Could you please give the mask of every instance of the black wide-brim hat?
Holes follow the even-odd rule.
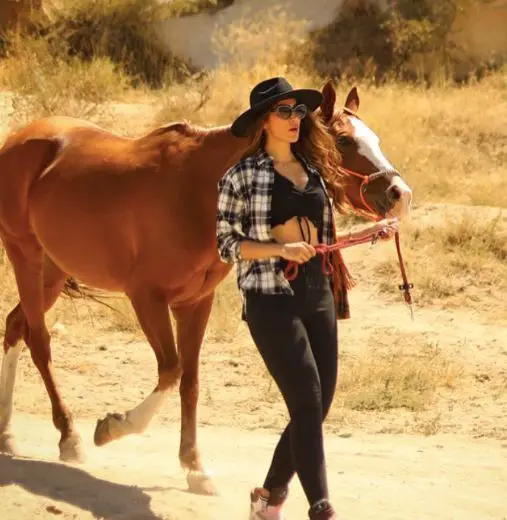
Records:
[[[323,100],[323,95],[319,90],[311,89],[293,89],[291,85],[284,78],[276,77],[264,81],[255,86],[250,93],[250,108],[239,116],[233,123],[231,129],[234,136],[241,137],[246,137],[251,134],[259,117],[266,113],[278,101],[288,98],[292,98],[296,99],[297,104],[305,104],[311,112],[317,109],[321,104]]]

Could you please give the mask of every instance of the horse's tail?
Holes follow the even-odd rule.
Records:
[[[63,145],[62,139],[58,137],[27,137],[28,130],[25,128],[11,134],[0,148],[0,227],[9,231],[9,235],[16,236],[28,236],[33,233],[28,210],[28,200],[30,191],[34,183],[43,176],[57,158]]]
[[[90,300],[105,306],[116,312],[120,312],[119,310],[104,301],[104,299],[109,299],[117,297],[111,293],[95,288],[91,287],[76,280],[74,277],[70,276],[66,280],[61,292],[63,295],[73,299],[81,299]]]

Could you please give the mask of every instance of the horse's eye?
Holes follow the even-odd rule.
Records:
[[[341,135],[337,137],[337,142],[338,146],[343,147],[349,146],[353,144],[354,144],[354,140],[352,137],[345,135]]]

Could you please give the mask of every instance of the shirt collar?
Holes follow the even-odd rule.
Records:
[[[273,158],[262,148],[260,148],[255,157],[257,164],[260,166],[266,163],[272,166],[274,162]],[[295,157],[302,163],[306,170],[313,174],[318,174],[317,170],[307,162],[305,158],[300,154],[294,153]]]
[[[309,163],[308,162],[301,154],[296,153],[294,154],[297,158],[303,165],[307,171],[313,174],[318,174],[317,170]]]
[[[268,164],[272,165],[273,163],[273,159],[265,150],[261,148],[258,152],[255,158],[258,165],[260,166],[267,162]]]

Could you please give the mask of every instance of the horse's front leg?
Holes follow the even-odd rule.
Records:
[[[218,494],[209,475],[204,469],[197,444],[197,407],[199,392],[199,360],[201,346],[211,310],[214,292],[198,302],[190,305],[172,308],[177,324],[177,341],[182,373],[180,385],[181,409],[181,435],[179,456],[182,467],[188,470],[188,483],[191,491],[202,494]]]
[[[178,356],[172,330],[166,296],[164,291],[156,287],[151,288],[142,286],[130,289],[127,293],[131,301],[141,326],[156,356],[158,368],[158,383],[153,391],[147,398],[134,408],[123,414],[119,413],[108,414],[105,418],[97,422],[94,439],[96,445],[101,446],[107,443],[131,434],[139,434],[145,431],[156,413],[167,400],[168,395],[176,385],[180,376],[180,370]]]

